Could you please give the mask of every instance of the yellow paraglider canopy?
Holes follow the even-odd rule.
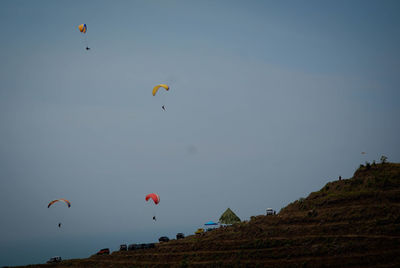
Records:
[[[160,84],[158,85],[153,88],[152,95],[155,96],[159,88],[162,87],[167,91],[169,90],[169,86],[165,84]]]
[[[82,24],[78,26],[79,31],[82,33],[86,33],[87,29],[87,28],[86,24]]]

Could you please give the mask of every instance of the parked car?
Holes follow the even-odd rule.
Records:
[[[58,263],[62,261],[62,258],[60,256],[56,256],[51,258],[46,262],[49,263]]]
[[[130,244],[128,248],[129,251],[143,249],[148,249],[156,247],[154,243],[143,243],[141,244]]]
[[[276,211],[271,208],[267,208],[266,213],[266,215],[275,215],[276,213]]]
[[[169,238],[165,236],[159,238],[159,242],[168,242],[169,240]]]
[[[137,248],[137,244],[129,244],[128,249],[129,251],[134,250],[138,249]]]
[[[185,235],[182,233],[178,233],[177,232],[176,237],[177,240],[185,238]]]
[[[120,251],[126,251],[127,249],[127,245],[125,244],[121,244],[120,247]]]
[[[196,235],[200,235],[200,234],[204,233],[204,229],[203,228],[199,228],[195,233]]]
[[[103,248],[105,249],[101,249],[101,250],[97,252],[97,255],[106,255],[110,254],[110,252],[109,248]]]
[[[148,249],[156,247],[155,246],[155,244],[153,243],[149,243],[145,244],[141,244],[145,246],[142,246],[143,249]]]

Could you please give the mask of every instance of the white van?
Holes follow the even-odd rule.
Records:
[[[275,215],[276,213],[276,211],[271,208],[267,208],[266,213],[266,215]]]
[[[62,261],[61,257],[60,256],[56,256],[51,258],[46,262],[49,263],[58,263]]]

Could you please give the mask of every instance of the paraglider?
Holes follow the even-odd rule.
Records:
[[[50,208],[50,206],[57,202],[62,201],[66,203],[69,209],[71,207],[71,203],[67,200],[62,198],[58,199],[52,201],[48,204],[48,208]]]
[[[151,199],[152,199],[155,205],[158,205],[160,201],[160,199],[159,195],[154,193],[149,193],[151,194],[146,195],[145,200],[148,201]],[[156,221],[156,217],[154,214],[152,219],[155,221]]]
[[[365,152],[361,152],[362,155],[363,153],[363,155],[367,153]]]
[[[64,202],[67,206],[69,209],[71,206],[70,200],[69,202],[67,199],[59,198],[61,199],[57,199],[52,201],[48,204],[48,208],[49,208],[55,203],[60,202]],[[60,221],[58,224],[58,228],[61,228],[62,224]]]
[[[169,91],[169,86],[165,84],[160,84],[158,85],[153,88],[152,94],[154,97],[160,88],[164,88],[167,91]],[[164,103],[161,108],[165,111],[166,111]]]
[[[82,24],[78,26],[79,31],[83,34],[85,34],[85,40],[86,46],[86,50],[90,50],[89,46],[88,48],[86,33],[87,33],[87,28],[86,24]]]

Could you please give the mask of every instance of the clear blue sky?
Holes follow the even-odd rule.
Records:
[[[151,242],[164,235],[173,236],[178,232],[189,234],[209,220],[217,221],[228,206],[243,220],[265,212],[269,206],[278,210],[293,201],[321,188],[328,181],[351,176],[359,164],[386,156],[393,162],[400,162],[400,90],[400,29],[398,1],[82,1],[17,1],[0,1],[0,238],[0,266],[43,262],[56,254],[65,258],[87,257],[105,246],[115,250],[122,243]],[[162,202],[155,208],[144,201],[144,196],[152,191],[159,194]],[[73,206],[68,209],[60,203],[48,210],[47,202],[60,197],[69,199]],[[168,83],[172,89],[152,97],[151,88],[158,83]],[[83,22],[88,26],[87,41],[92,50],[85,51],[86,42],[76,27]],[[156,224],[150,219],[155,211],[158,219]],[[63,227],[59,230],[57,225],[61,220]],[[164,103],[167,111],[160,109]]]

